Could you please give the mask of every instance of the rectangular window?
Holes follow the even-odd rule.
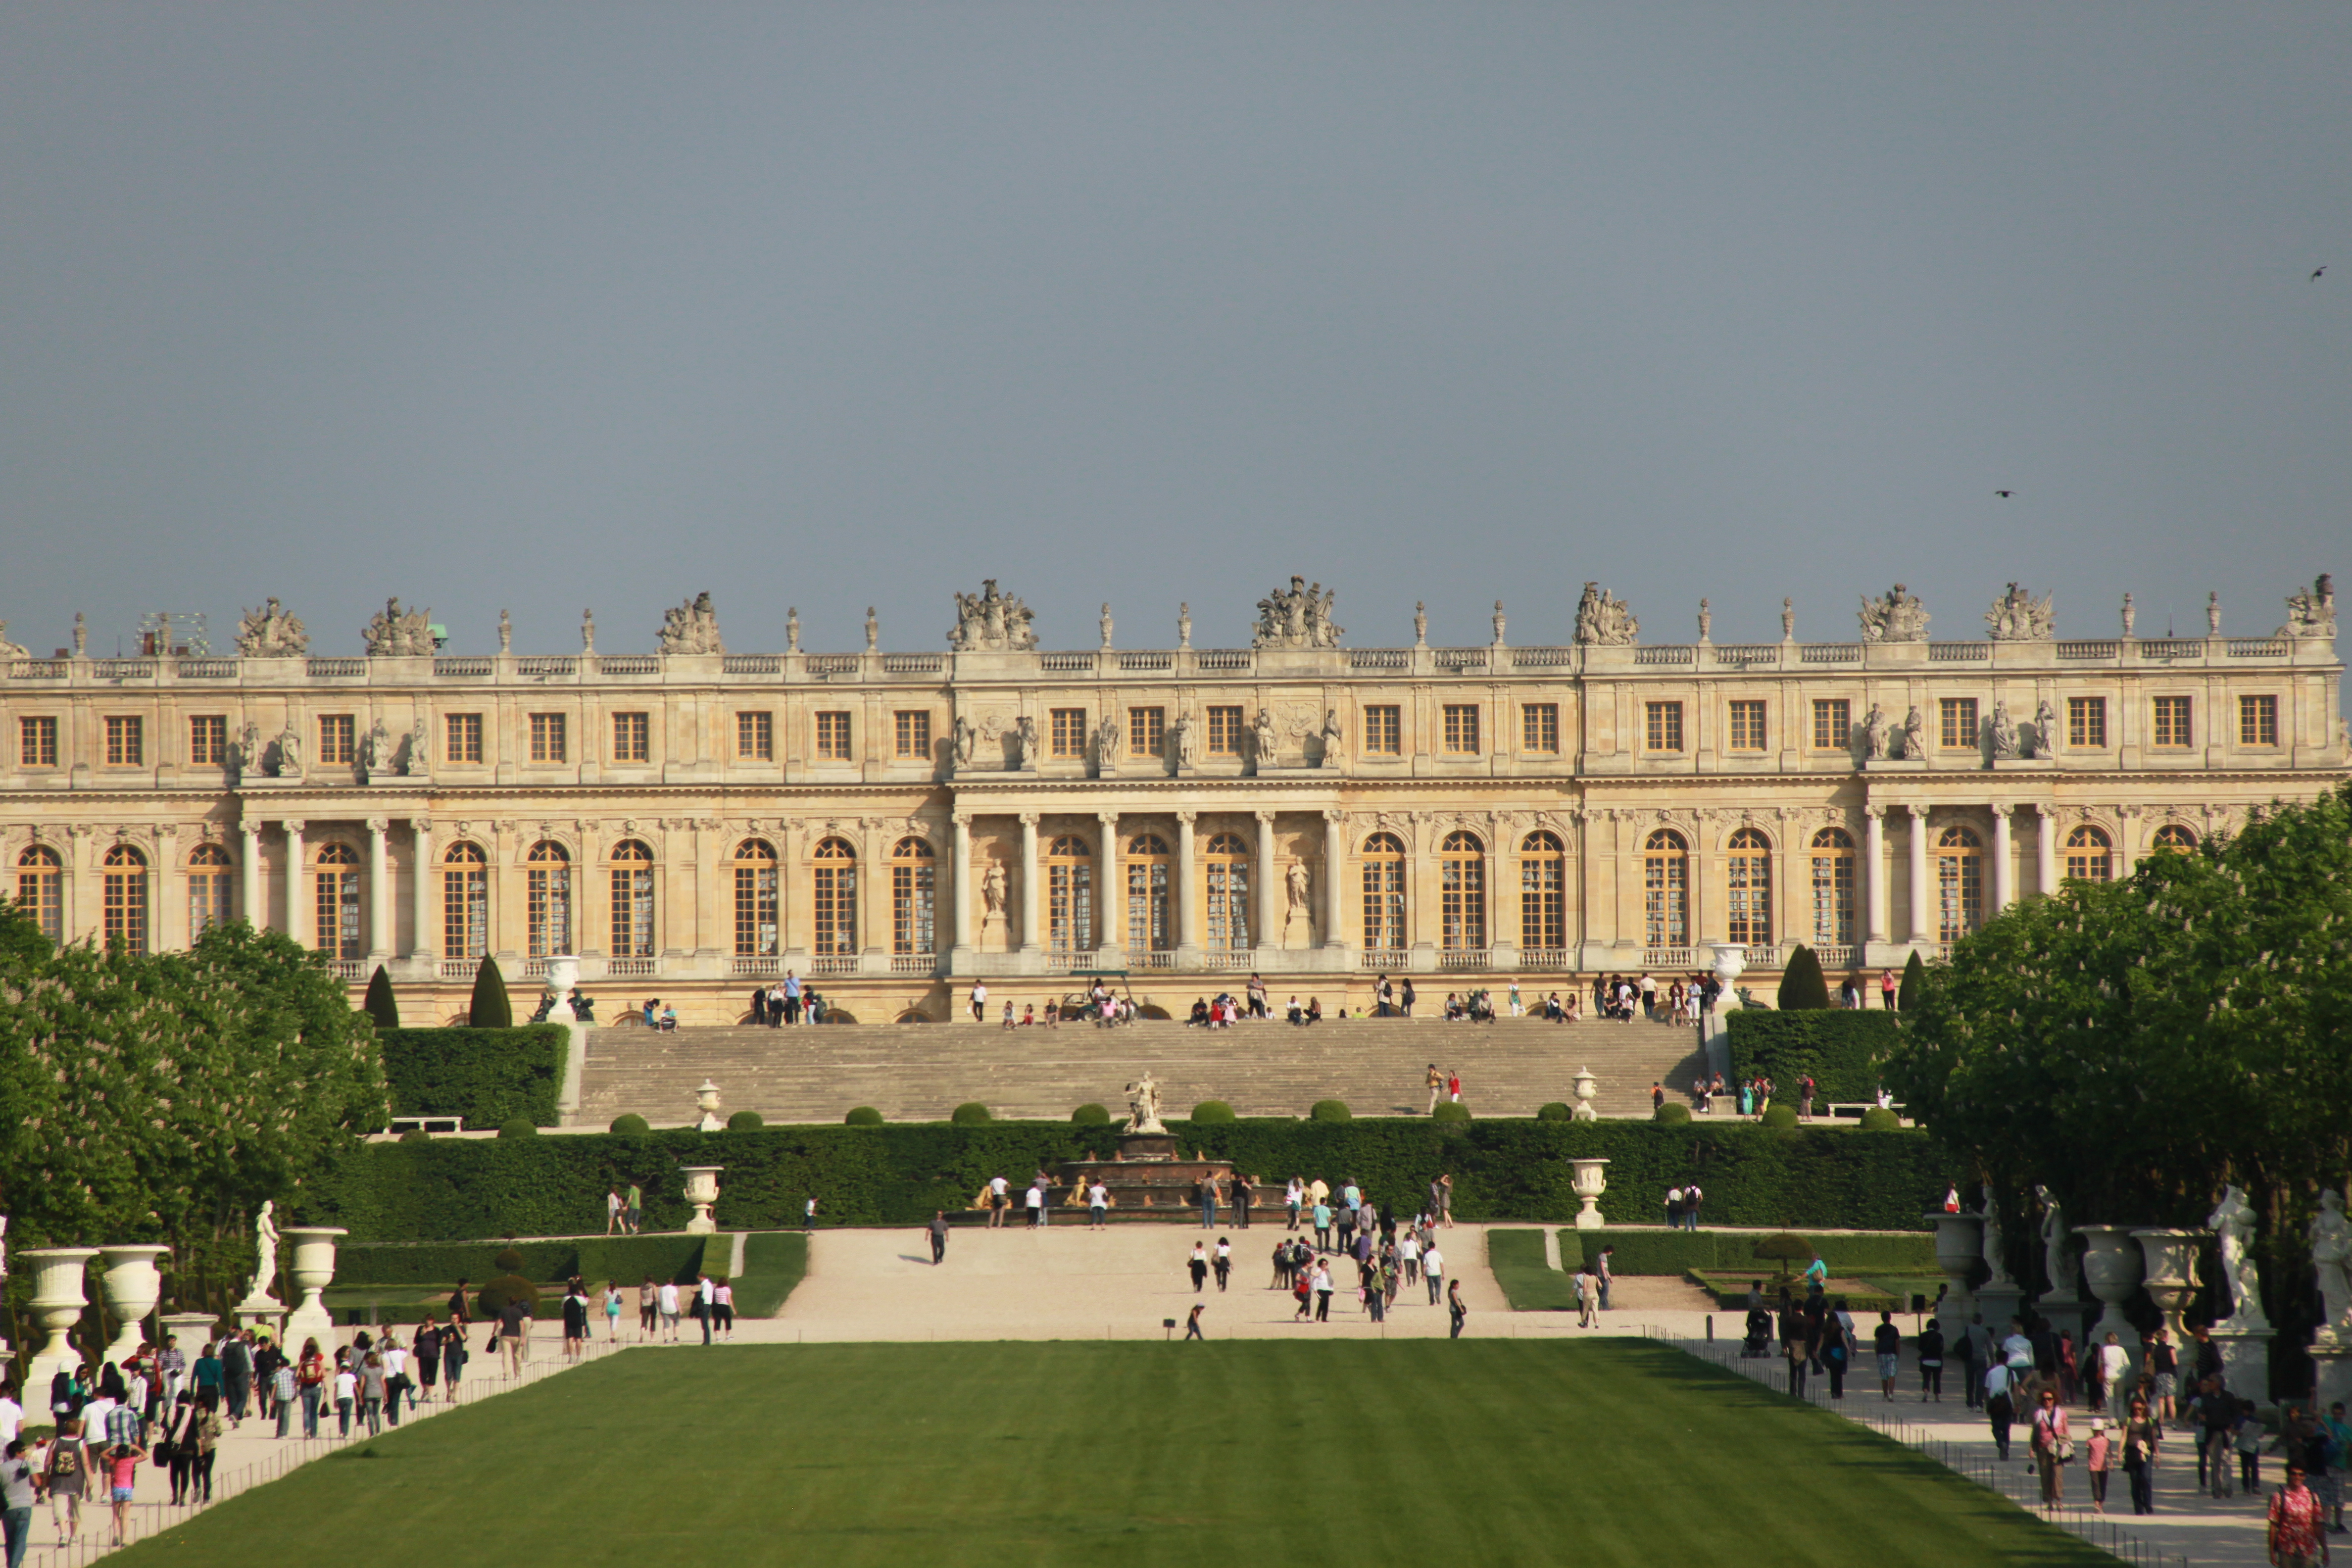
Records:
[[[143,766],[143,721],[136,716],[110,716],[105,719],[105,760],[108,766]]]
[[[1729,703],[1729,751],[1760,752],[1765,749],[1766,704],[1763,700],[1741,700]]]
[[[1401,706],[1392,704],[1367,706],[1364,710],[1364,752],[1371,755],[1401,755]]]
[[[226,716],[218,715],[199,715],[190,717],[189,761],[193,764],[225,764],[227,759],[227,731]]]
[[[766,762],[774,761],[772,712],[761,711],[740,711],[737,713],[737,753],[739,760]]]
[[[1679,752],[1683,750],[1683,704],[1678,701],[1650,701],[1645,704],[1645,749],[1654,752]]]
[[[1443,710],[1444,744],[1446,754],[1477,755],[1481,749],[1480,711],[1476,704],[1444,704]]]
[[[645,763],[649,761],[649,713],[639,712],[615,712],[613,716],[613,742],[612,761],[618,763]]]
[[[1206,750],[1209,754],[1238,756],[1242,750],[1243,710],[1240,706],[1210,706],[1207,710],[1207,734]]]
[[[1974,699],[1939,699],[1939,745],[1948,749],[1969,749],[1979,746],[1978,701]]]
[[[530,758],[532,763],[564,763],[567,759],[567,740],[566,715],[560,713],[533,713],[529,716],[530,729]]]
[[[20,765],[26,767],[54,767],[58,765],[58,720],[52,716],[25,716],[19,721]]]
[[[1557,753],[1559,749],[1559,708],[1557,703],[1522,704],[1522,751],[1535,753]]]
[[[1851,742],[1852,729],[1851,708],[1849,700],[1814,700],[1812,703],[1812,746],[1821,750],[1846,750]]]
[[[2107,745],[2106,706],[2104,697],[2070,697],[2067,703],[2068,745],[2073,748],[2088,749],[2103,749]]]
[[[1134,757],[1163,755],[1165,738],[1165,712],[1161,707],[1128,709],[1128,752]]]
[[[2192,700],[2189,696],[2159,697],[2154,700],[2154,745],[2160,748],[2187,748],[2192,744]]]
[[[445,716],[445,760],[451,763],[480,763],[484,761],[482,715],[476,713],[452,713]]]
[[[1050,713],[1050,755],[1056,759],[1078,759],[1084,757],[1087,734],[1087,716],[1084,709],[1055,708]]]
[[[892,867],[893,927],[893,953],[907,955],[926,954],[935,952],[936,879],[934,861],[929,858],[895,860]]]
[[[850,713],[845,710],[819,711],[815,716],[816,732],[816,755],[819,760],[847,761],[851,759],[850,727]]]
[[[318,761],[322,764],[350,765],[355,759],[356,739],[355,718],[352,715],[321,715],[319,721]]]
[[[2240,696],[2240,745],[2246,747],[2274,747],[2278,745],[2278,703],[2275,695]]]
[[[931,728],[932,713],[927,710],[899,710],[895,713],[895,755],[901,759],[929,761],[932,753]]]

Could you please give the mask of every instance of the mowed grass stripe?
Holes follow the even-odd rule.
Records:
[[[123,1568],[156,1562],[236,1568],[274,1553],[365,1563],[475,1555],[492,1544],[586,1564],[660,1560],[835,1564],[1089,1564],[1231,1568],[1231,1564],[1661,1564],[2084,1565],[2112,1561],[1902,1447],[1665,1348],[1633,1342],[1462,1341],[1321,1342],[839,1344],[635,1352],[373,1441],[378,1458],[324,1459],[131,1550]]]

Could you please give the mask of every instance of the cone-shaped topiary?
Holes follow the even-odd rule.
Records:
[[[513,1026],[512,1011],[505,983],[494,957],[485,955],[478,969],[468,1011],[468,1022],[471,1027],[508,1028]]]
[[[878,1110],[873,1107],[862,1106],[851,1110],[845,1118],[845,1124],[852,1126],[880,1126],[885,1124],[885,1119]]]
[[[1809,947],[1800,943],[1794,949],[1787,963],[1778,994],[1777,1005],[1782,1011],[1827,1009],[1832,1005],[1826,979],[1817,956]]]
[[[1197,1123],[1229,1123],[1235,1121],[1235,1114],[1228,1103],[1219,1100],[1208,1100],[1197,1104],[1192,1110],[1191,1120]]]
[[[402,1026],[392,985],[385,967],[379,963],[373,973],[366,991],[362,1009],[381,1030],[397,1029]]]
[[[1344,1123],[1352,1121],[1351,1112],[1344,1101],[1334,1099],[1317,1101],[1309,1113],[1312,1120],[1322,1122]]]
[[[608,1129],[611,1133],[630,1136],[644,1136],[651,1131],[649,1123],[646,1118],[636,1113],[625,1113],[612,1120]]]
[[[1089,1103],[1077,1107],[1072,1114],[1071,1121],[1076,1125],[1098,1126],[1108,1125],[1111,1120],[1108,1109],[1098,1103]]]
[[[1906,1015],[1911,1012],[1917,997],[1919,989],[1924,984],[1924,963],[1916,949],[1906,962],[1898,988],[1897,1000],[1898,1010]]]
[[[1654,1113],[1654,1122],[1666,1125],[1683,1125],[1691,1122],[1692,1114],[1688,1106],[1674,1101],[1668,1101],[1659,1106]]]
[[[989,1123],[993,1120],[988,1106],[980,1102],[966,1102],[956,1107],[951,1113],[950,1121],[956,1125],[981,1125]]]
[[[760,1112],[747,1109],[733,1112],[728,1119],[727,1126],[729,1131],[758,1131],[765,1125]]]

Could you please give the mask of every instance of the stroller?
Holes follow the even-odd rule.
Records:
[[[1741,1356],[1748,1359],[1761,1358],[1769,1354],[1772,1333],[1772,1320],[1769,1311],[1759,1307],[1749,1309],[1746,1318],[1746,1330],[1742,1343]]]

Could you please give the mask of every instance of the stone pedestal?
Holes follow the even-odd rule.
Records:
[[[214,1342],[220,1324],[215,1315],[208,1312],[182,1312],[163,1315],[160,1320],[163,1335],[176,1340],[191,1369],[206,1344]]]
[[[2264,1405],[2271,1400],[2270,1352],[2275,1331],[2268,1325],[2234,1324],[2227,1321],[2212,1327],[2210,1337],[2221,1354],[2225,1386],[2233,1394]]]
[[[2105,1336],[2112,1331],[2131,1358],[2135,1372],[2140,1363],[2142,1343],[2138,1332],[2124,1316],[2120,1307],[2137,1289],[2145,1265],[2140,1247],[2131,1240],[2131,1226],[2092,1225],[2074,1227],[2085,1239],[2087,1247],[2083,1265],[2083,1280],[2105,1309],[2085,1335],[2092,1344],[2104,1345]]]
[[[2033,1304],[2035,1310],[2051,1323],[2053,1333],[2072,1332],[2079,1352],[2083,1345],[2086,1310],[2077,1296],[2052,1291],[2036,1300]]]
[[[1714,954],[1713,970],[1721,988],[1712,1011],[1702,1016],[1706,1027],[1704,1045],[1708,1073],[1723,1075],[1728,1082],[1732,1072],[1727,1037],[1727,1018],[1730,1014],[1741,1006],[1735,984],[1744,970],[1746,960],[1745,945],[1726,942],[1710,944]]]
[[[155,1310],[161,1290],[160,1260],[170,1256],[170,1247],[151,1243],[102,1247],[103,1265],[102,1288],[106,1310],[118,1324],[117,1334],[102,1353],[102,1360],[120,1365],[127,1364],[147,1340],[145,1320]]]
[[[1976,1308],[1997,1342],[2007,1335],[2011,1320],[2019,1316],[2025,1293],[2014,1281],[1989,1282],[1977,1289]]]
[[[1598,1199],[1606,1190],[1604,1167],[1611,1162],[1602,1158],[1575,1158],[1570,1161],[1573,1169],[1572,1186],[1582,1205],[1573,1223],[1577,1230],[1598,1230],[1605,1227],[1605,1218],[1597,1209]]]
[[[283,1341],[298,1356],[304,1340],[315,1337],[323,1351],[331,1348],[335,1342],[332,1316],[323,1303],[323,1290],[334,1279],[337,1240],[348,1233],[341,1227],[287,1227],[281,1235],[291,1248],[290,1279],[302,1299],[286,1319]]]
[[[718,1177],[724,1166],[682,1166],[685,1181],[685,1196],[695,1211],[684,1227],[688,1234],[714,1235],[718,1228],[712,1213],[719,1194]]]
[[[30,1305],[48,1341],[30,1361],[26,1384],[28,1418],[46,1422],[49,1384],[57,1373],[79,1367],[82,1356],[72,1347],[69,1337],[87,1304],[84,1286],[86,1265],[99,1255],[96,1248],[40,1248],[18,1253],[19,1263],[33,1268],[37,1285]]]
[[[1968,1282],[1981,1252],[1981,1219],[1978,1215],[1936,1211],[1925,1215],[1936,1227],[1936,1257],[1948,1279],[1948,1289],[1938,1310],[1938,1320],[1948,1345],[1955,1345],[1977,1308]]]
[[[2316,1407],[2323,1411],[2340,1400],[2352,1408],[2352,1342],[2336,1341],[2323,1333],[2315,1335],[2310,1352],[2315,1363]]]

